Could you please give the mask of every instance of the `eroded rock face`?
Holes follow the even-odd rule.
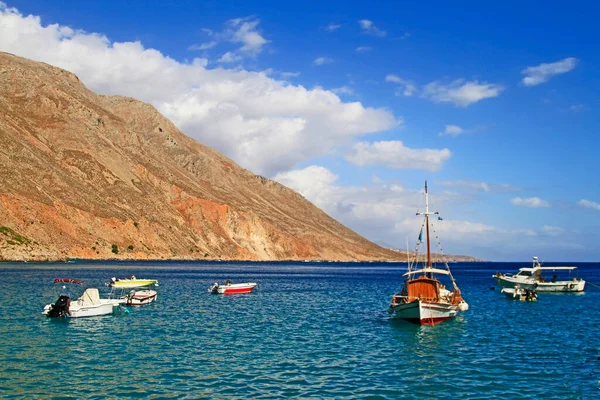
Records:
[[[7,260],[83,258],[161,259],[330,260],[402,260],[403,256],[395,251],[379,247],[341,225],[291,189],[241,168],[224,156],[184,135],[152,106],[130,98],[96,95],[84,87],[76,76],[64,70],[0,52],[0,258]]]

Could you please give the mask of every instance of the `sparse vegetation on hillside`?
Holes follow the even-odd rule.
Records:
[[[31,240],[24,236],[16,232],[12,229],[8,227],[4,226],[0,226],[0,234],[4,235],[8,244],[15,245],[23,245],[30,244]]]

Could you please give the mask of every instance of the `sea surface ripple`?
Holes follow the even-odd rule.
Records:
[[[404,264],[233,263],[103,263],[79,262],[72,264],[7,264],[0,267],[3,285],[0,294],[0,398],[56,398],[67,399],[144,398],[156,399],[207,398],[409,398],[422,399],[453,398],[516,398],[575,399],[600,397],[600,348],[598,308],[599,300],[600,264],[580,264],[580,276],[590,281],[584,294],[543,294],[536,303],[511,301],[499,292],[491,275],[498,270],[513,272],[523,264],[497,263],[452,264],[453,272],[471,308],[454,320],[434,326],[419,326],[390,318],[386,311],[392,294],[401,288]],[[152,304],[103,317],[62,320],[52,320],[40,314],[43,306],[57,299],[52,280],[56,277],[76,278],[106,294],[105,284],[112,276],[125,277],[131,275],[160,280],[158,300]],[[229,279],[235,282],[256,281],[259,285],[253,293],[233,296],[210,295],[206,289],[214,282]]]

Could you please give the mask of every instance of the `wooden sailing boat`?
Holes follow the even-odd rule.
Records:
[[[463,299],[460,291],[451,273],[448,263],[444,261],[445,269],[433,267],[431,259],[430,224],[433,230],[429,215],[437,215],[440,220],[439,212],[429,212],[427,182],[425,182],[425,212],[416,214],[424,216],[424,222],[417,242],[414,261],[408,263],[408,272],[404,274],[405,280],[403,288],[393,296],[388,312],[396,317],[420,324],[435,324],[455,317],[459,312],[468,310],[468,305]],[[427,259],[419,266],[419,248],[422,243],[422,236],[424,227],[426,235]],[[442,282],[443,278],[447,280],[451,287],[449,291]]]

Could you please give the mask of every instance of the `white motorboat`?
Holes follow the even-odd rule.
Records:
[[[73,318],[97,316],[112,314],[115,306],[119,306],[113,300],[107,299],[101,299],[97,288],[87,288],[77,300],[71,300],[70,294],[61,294],[55,303],[46,305],[42,313],[52,318]],[[80,281],[72,279],[62,279],[56,278],[53,283],[70,283],[82,285]]]
[[[252,282],[244,283],[232,284],[229,280],[224,284],[222,285],[216,282],[208,289],[209,293],[218,294],[233,294],[248,293],[252,291],[258,284]]]
[[[512,299],[524,301],[537,301],[537,294],[535,290],[526,289],[518,287],[513,288],[505,288],[500,291],[508,297]]]
[[[438,215],[438,212],[429,212],[427,182],[425,182],[425,212],[416,215],[424,215],[424,222],[421,228],[415,251],[415,258],[413,262],[409,260],[408,272],[404,274],[406,278],[401,291],[392,296],[392,301],[389,307],[388,312],[396,317],[419,324],[435,324],[455,317],[459,312],[468,310],[468,305],[463,299],[460,291],[453,277],[447,262],[443,262],[445,269],[436,268],[432,265],[430,245],[430,215]],[[418,267],[419,263],[419,249],[422,242],[422,235],[425,227],[426,239],[427,257],[421,260],[422,267]],[[446,281],[452,289],[448,290],[442,280]]]
[[[132,290],[126,295],[119,298],[122,300],[122,304],[128,306],[139,306],[143,305],[148,304],[156,300],[157,296],[157,291],[153,290]]]
[[[129,289],[136,288],[153,285],[158,286],[158,281],[151,279],[139,279],[134,276],[130,277],[132,278],[128,278],[122,279],[113,277],[107,285],[114,288]]]
[[[538,293],[545,292],[580,292],[584,291],[586,281],[573,276],[577,272],[577,267],[573,266],[557,266],[543,267],[537,257],[533,257],[533,263],[532,267],[520,268],[518,273],[514,275],[497,273],[493,276],[502,288],[514,288],[518,286],[522,289],[536,290]],[[569,277],[566,279],[559,278],[557,273],[568,273]],[[552,272],[553,276],[549,281],[543,272]]]

